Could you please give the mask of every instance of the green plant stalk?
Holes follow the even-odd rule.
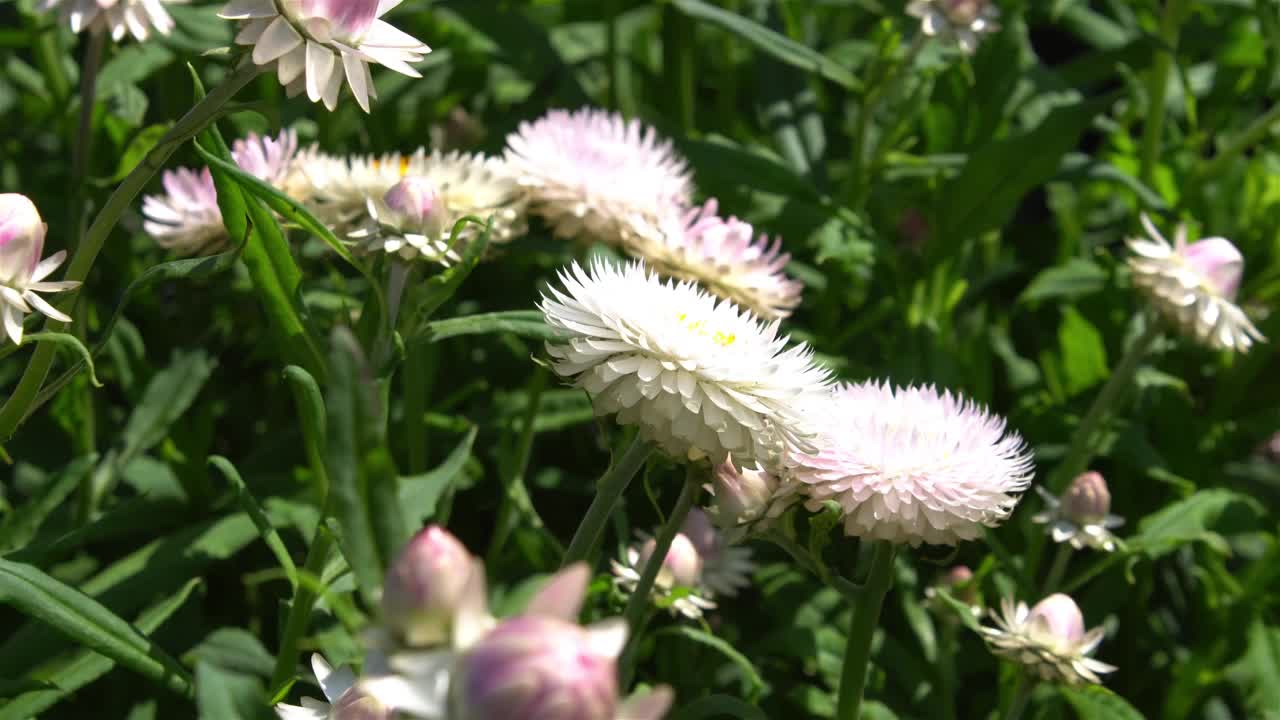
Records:
[[[1013,694],[1012,700],[1004,716],[1004,720],[1018,720],[1026,709],[1030,698],[1033,685],[1026,672],[1020,669],[1018,673],[1018,677]]]
[[[1187,0],[1167,0],[1160,22],[1159,38],[1164,47],[1157,48],[1148,82],[1148,105],[1141,146],[1140,165],[1140,179],[1149,185],[1153,184],[1155,167],[1162,140],[1169,75],[1178,43],[1179,32]]]
[[[49,84],[54,99],[61,105],[70,97],[71,83],[62,64],[62,52],[58,41],[59,25],[55,24],[42,29],[36,26],[39,20],[33,18],[29,31],[36,36],[33,52]]]
[[[871,122],[879,106],[883,91],[891,86],[902,70],[914,64],[917,55],[923,47],[925,38],[924,33],[918,33],[912,42],[901,61],[894,62],[881,81],[867,88],[859,107],[851,140],[850,166],[844,194],[847,206],[855,207],[861,205],[865,198],[869,187],[868,179],[864,177],[867,167],[867,136]]]
[[[404,424],[405,440],[408,451],[408,474],[415,475],[426,472],[429,454],[428,435],[425,419],[427,404],[431,391],[437,348],[429,342],[412,342],[407,345],[406,356],[403,366],[404,410]]]
[[[1058,543],[1058,548],[1048,574],[1045,581],[1042,596],[1046,596],[1054,592],[1062,582],[1069,564],[1073,549],[1069,542]]]
[[[621,0],[605,0],[604,5],[605,12],[606,48],[608,83],[608,90],[607,101],[610,109],[619,110],[620,97],[619,86],[620,82],[621,62],[619,54],[619,36],[618,17],[621,11]]]
[[[957,630],[958,622],[949,617],[942,621],[939,637],[938,650],[939,696],[942,720],[955,720],[957,716],[955,699],[956,682]]]
[[[664,5],[662,17],[663,67],[664,80],[669,94],[669,110],[675,118],[678,127],[688,136],[695,128],[695,49],[696,37],[694,23],[670,3]]]
[[[293,675],[296,664],[299,644],[308,627],[311,614],[319,595],[311,583],[299,582],[296,587],[285,625],[271,678],[270,689],[273,694],[278,692]],[[320,578],[333,545],[333,537],[324,527],[323,516],[317,526],[315,535],[300,575]]]
[[[701,479],[694,465],[690,465],[687,469],[685,481],[675,506],[655,537],[655,546],[642,571],[638,582],[628,600],[624,613],[624,617],[632,633],[629,645],[633,645],[638,639],[640,628],[651,601],[649,596],[658,575],[664,563],[674,538],[678,533],[690,511],[701,488]]]
[[[562,560],[562,567],[585,560],[591,552],[602,533],[603,529],[619,500],[636,474],[653,451],[652,445],[638,435],[622,456],[615,461],[597,483],[596,494],[587,512],[576,531]]]
[[[1196,175],[1198,180],[1202,182],[1212,179],[1221,173],[1230,162],[1239,156],[1246,150],[1266,138],[1274,125],[1280,120],[1280,103],[1277,103],[1264,114],[1255,119],[1246,129],[1235,138],[1221,151],[1204,165]]]
[[[235,72],[184,115],[113,192],[89,228],[71,260],[64,280],[84,282],[100,250],[122,215],[131,205],[138,194],[160,169],[175,150],[211,122],[226,103],[258,74],[258,67],[248,63]],[[41,342],[37,346],[18,384],[0,410],[0,443],[8,441],[25,418],[28,407],[33,403],[51,367],[57,346],[50,342]],[[46,331],[65,332],[67,323],[49,320],[45,326]],[[72,290],[63,305],[74,304],[79,292]]]
[[[872,637],[879,620],[884,600],[892,584],[895,547],[891,542],[882,540],[876,542],[870,572],[854,612],[848,636],[840,683],[835,720],[858,720],[868,675]]]
[[[542,530],[544,525],[540,516],[533,507],[526,485],[526,473],[533,446],[535,421],[548,378],[547,370],[536,366],[527,390],[528,406],[523,417],[519,435],[514,449],[509,452],[510,461],[505,471],[504,495],[500,505],[494,532],[486,557],[489,561],[494,561],[514,527],[512,516],[517,510],[525,515],[535,529]]]

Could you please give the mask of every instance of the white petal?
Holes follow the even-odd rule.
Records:
[[[308,98],[313,102],[320,101],[332,75],[336,59],[332,51],[313,41],[308,40],[306,44],[306,86]]]
[[[525,614],[538,615],[564,620],[570,622],[576,622],[581,611],[587,586],[590,580],[590,570],[585,563],[577,563],[560,571],[547,582],[530,601],[525,610]]]
[[[11,305],[5,305],[3,308],[3,322],[6,333],[15,345],[21,345],[23,337],[22,314],[17,308]]]
[[[50,318],[62,322],[70,322],[71,318],[55,308],[34,292],[28,291],[23,294],[24,299],[36,310]]]
[[[312,667],[317,679],[326,697],[331,702],[335,701],[355,684],[356,677],[346,666],[333,670],[320,654],[312,654]]]
[[[343,54],[342,58],[347,81],[358,104],[366,113],[370,112],[368,89],[366,84],[367,72],[364,62],[354,55],[350,54]]]
[[[272,17],[280,14],[272,0],[230,0],[226,7],[217,15],[221,18],[231,20],[237,20]]]
[[[258,39],[253,51],[252,58],[255,64],[264,65],[278,58],[296,47],[303,42],[303,38],[284,17],[277,17],[266,29]]]
[[[37,282],[41,281],[55,270],[65,259],[67,255],[66,250],[61,250],[56,253],[42,260],[33,271],[31,275],[30,282]]]
[[[587,626],[588,642],[593,653],[603,658],[617,658],[625,646],[628,634],[628,628],[625,621],[619,618],[612,618]]]

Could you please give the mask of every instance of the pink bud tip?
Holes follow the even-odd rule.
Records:
[[[1188,263],[1202,275],[1219,295],[1229,300],[1234,300],[1241,281],[1244,265],[1243,256],[1231,242],[1222,237],[1211,237],[1199,241],[1181,249],[1181,253]]]
[[[663,563],[659,579],[678,586],[691,587],[696,586],[700,578],[703,560],[693,543],[684,534],[676,534]],[[642,546],[639,563],[641,567],[646,566],[656,547],[656,540],[650,539]]]
[[[384,201],[391,210],[404,215],[417,224],[425,223],[432,214],[439,206],[441,199],[435,184],[425,177],[417,176],[407,176],[385,193]]]
[[[1075,478],[1062,498],[1062,509],[1064,514],[1074,522],[1086,524],[1096,524],[1105,519],[1110,510],[1111,497],[1105,480],[1101,474],[1090,471]]]
[[[439,526],[431,525],[419,532],[403,549],[390,568],[384,585],[382,608],[386,621],[413,645],[424,645],[442,641],[448,637],[453,618],[464,599],[466,586],[473,569],[472,557],[458,539]]]
[[[45,234],[45,226],[34,204],[25,196],[18,194],[0,194],[0,283],[10,284],[17,280],[27,280],[38,265],[43,249]]]
[[[1056,593],[1043,599],[1031,609],[1028,621],[1038,631],[1058,641],[1068,644],[1078,644],[1085,634],[1084,621],[1080,609],[1072,598],[1062,593]]]

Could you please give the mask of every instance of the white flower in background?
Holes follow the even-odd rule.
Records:
[[[687,166],[668,140],[660,139],[655,130],[634,119],[627,121],[620,115],[586,107],[577,111],[552,110],[536,121],[521,123],[517,131],[507,138],[506,159],[521,183],[530,189],[534,210],[551,222],[556,236],[598,240],[617,245],[652,226],[672,208],[687,205],[693,185]]]
[[[921,31],[928,36],[936,36],[956,43],[967,55],[975,52],[982,36],[999,30],[999,9],[989,0],[912,0],[907,7],[908,14],[921,20]]]
[[[45,259],[41,260],[47,228],[34,204],[25,196],[18,194],[0,194],[0,307],[5,332],[15,345],[21,345],[23,337],[23,321],[26,314],[37,311],[54,320],[70,322],[71,318],[53,307],[38,294],[59,292],[79,287],[80,283],[73,281],[48,281],[44,280],[66,259],[66,250],[60,251]]]
[[[731,456],[714,469],[710,489],[713,496],[712,516],[721,527],[728,530],[749,526],[767,527],[774,520],[781,515],[799,499],[795,484],[783,484],[777,475],[761,469],[757,465],[737,467]]]
[[[750,548],[730,544],[729,538],[714,525],[707,513],[698,508],[692,508],[680,532],[691,541],[703,563],[700,579],[700,583],[708,597],[735,597],[740,590],[751,585],[751,576],[756,567]]]
[[[793,479],[804,484],[800,491],[809,497],[807,508],[817,511],[825,500],[833,500],[842,507],[846,535],[917,545],[923,543],[951,545],[978,537],[985,527],[994,526],[1006,519],[1033,477],[1033,460],[1020,435],[1007,429],[1004,419],[961,397],[929,387],[894,388],[887,384],[870,382],[839,387],[830,395],[829,419],[816,453],[792,452]]]
[[[1056,543],[1068,542],[1076,550],[1088,547],[1109,552],[1117,550],[1117,541],[1111,530],[1122,525],[1125,519],[1109,514],[1111,499],[1105,479],[1098,472],[1086,472],[1075,478],[1061,498],[1056,497],[1039,486],[1035,488],[1047,504],[1046,510],[1033,516],[1033,522],[1047,525],[1047,531]]]
[[[791,345],[776,322],[766,325],[728,301],[718,300],[692,283],[663,282],[638,262],[616,267],[595,262],[589,272],[576,264],[560,274],[565,291],[552,288],[539,305],[547,322],[561,337],[546,344],[556,372],[587,390],[599,415],[616,413],[618,423],[638,425],[642,434],[675,457],[722,463],[730,453],[741,462],[758,462],[765,465],[778,461],[786,443],[802,444],[813,431],[808,421],[809,400],[827,389],[830,374],[814,364],[811,351],[803,344]]]
[[[356,683],[356,677],[346,666],[334,670],[320,654],[313,654],[311,658],[313,672],[328,702],[307,697],[302,698],[302,706],[296,706],[282,703],[275,706],[275,711],[280,720],[390,720],[394,712],[377,698],[363,691]]]
[[[409,63],[420,62],[431,48],[379,18],[401,3],[395,0],[231,0],[220,14],[221,18],[243,21],[235,43],[253,46],[252,61],[259,66],[274,66],[280,82],[292,96],[304,91],[312,102],[322,102],[331,111],[336,109],[338,95],[345,79],[361,108],[369,113],[369,99],[377,96],[367,64],[375,63],[411,77],[422,77]]]
[[[217,195],[211,173],[207,168],[199,169],[180,168],[162,173],[163,195],[149,195],[143,197],[144,230],[161,246],[185,256],[205,254],[225,249],[228,240],[217,200]],[[297,150],[296,131],[285,130],[275,137],[261,136],[251,133],[244,139],[235,140],[232,147],[233,160],[246,172],[286,192],[297,182],[294,160]]]
[[[1129,260],[1134,284],[1146,294],[1157,311],[1178,325],[1181,330],[1200,342],[1217,349],[1247,351],[1255,340],[1266,340],[1245,314],[1234,302],[1243,272],[1244,258],[1231,242],[1221,237],[1206,238],[1188,246],[1186,225],[1178,225],[1173,246],[1158,231],[1147,215],[1142,214],[1141,221],[1148,235],[1148,239],[1130,238],[1127,245],[1134,254]]]
[[[154,32],[167,36],[175,27],[174,21],[164,8],[164,4],[183,3],[187,0],[40,0],[38,6],[41,11],[59,10],[61,17],[75,34],[86,30],[94,33],[109,32],[113,41],[119,42],[128,34],[140,42],[148,40]]]
[[[992,651],[1019,663],[1043,679],[1071,684],[1100,683],[1099,675],[1115,671],[1115,667],[1089,657],[1096,649],[1105,635],[1104,628],[1098,627],[1086,632],[1081,611],[1069,596],[1059,593],[1048,596],[1031,609],[1024,603],[1005,598],[1002,602],[1002,613],[992,615],[997,627],[983,627],[981,631]]]
[[[723,219],[717,215],[717,201],[711,198],[703,206],[690,209],[670,206],[654,227],[635,234],[627,240],[626,249],[663,275],[699,283],[715,294],[745,307],[765,319],[786,318],[800,302],[803,284],[786,276],[784,271],[791,255],[781,252],[781,239],[770,240],[764,235],[756,235],[753,226],[734,217]]]
[[[672,614],[680,614],[691,619],[699,619],[705,610],[715,608],[716,604],[701,591],[702,587],[703,558],[688,537],[681,533],[674,537],[651,590],[653,596],[668,603]],[[633,593],[639,583],[645,568],[656,548],[656,540],[641,533],[642,542],[627,548],[622,561],[610,560],[615,584],[627,594]]]

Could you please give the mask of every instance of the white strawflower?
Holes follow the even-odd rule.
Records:
[[[989,0],[912,0],[907,7],[907,14],[921,19],[921,30],[925,35],[955,42],[965,54],[971,54],[976,51],[982,36],[999,30],[999,9]]]
[[[781,251],[781,240],[758,235],[750,224],[731,216],[727,220],[717,216],[717,201],[711,198],[703,206],[689,209],[672,205],[659,220],[656,227],[631,235],[625,248],[663,275],[699,283],[715,294],[745,307],[765,319],[786,318],[800,302],[803,284],[786,276],[784,270],[791,256]]]
[[[585,107],[577,111],[552,110],[536,121],[521,123],[517,131],[507,138],[506,159],[521,183],[530,188],[534,210],[549,220],[557,236],[599,240],[618,245],[645,229],[651,229],[670,208],[686,206],[692,191],[691,179],[687,166],[668,140],[660,139],[655,130],[634,119],[629,121],[617,114]]]
[[[826,427],[818,441],[818,453],[795,452],[790,455],[792,479],[801,483],[810,510],[819,510],[825,500],[835,500],[843,510],[846,535],[917,545],[924,543],[951,545],[980,536],[984,527],[994,526],[1006,519],[1033,477],[1032,457],[1018,433],[1007,430],[1004,419],[961,397],[929,387],[895,388],[884,382],[840,386],[829,396]]]
[[[1049,596],[1029,610],[1025,603],[1006,598],[1002,600],[1002,613],[992,615],[997,627],[983,627],[981,631],[992,651],[1019,663],[1043,679],[1071,684],[1100,683],[1099,675],[1115,671],[1115,667],[1089,657],[1096,649],[1105,635],[1105,629],[1099,626],[1085,633],[1083,617],[1076,603],[1067,595],[1059,593]]]
[[[1155,309],[1201,343],[1217,349],[1247,351],[1256,340],[1266,340],[1245,314],[1234,302],[1243,272],[1243,257],[1231,242],[1222,237],[1210,237],[1188,245],[1186,225],[1178,225],[1173,246],[1158,231],[1147,215],[1142,214],[1141,222],[1148,235],[1147,239],[1128,239],[1128,246],[1134,254],[1129,260],[1134,284],[1147,295]]]
[[[399,0],[231,0],[219,15],[225,19],[242,21],[242,26],[235,40],[236,44],[253,46],[252,61],[259,66],[274,66],[279,80],[291,96],[305,92],[312,102],[322,102],[331,111],[336,109],[338,96],[345,79],[360,107],[369,113],[369,100],[377,96],[367,64],[375,63],[411,77],[422,77],[409,63],[419,62],[430,51],[429,47],[379,18],[400,4]]]
[[[45,11],[58,10],[63,20],[75,34],[86,30],[94,33],[109,32],[113,41],[119,42],[128,34],[140,42],[148,40],[154,32],[167,36],[175,27],[174,21],[164,8],[165,4],[184,3],[188,0],[40,0],[39,9]]]
[[[597,261],[588,272],[576,263],[560,275],[565,291],[552,288],[540,304],[547,323],[559,333],[559,339],[546,344],[556,372],[575,381],[589,393],[597,414],[616,414],[619,423],[638,425],[642,434],[677,458],[706,459],[718,464],[731,453],[740,461],[769,464],[778,460],[786,442],[803,445],[809,432],[806,400],[828,387],[829,373],[814,364],[811,350],[802,344],[791,345],[776,321],[766,325],[731,303],[718,299],[691,283],[660,280],[638,262],[615,267]]]
[[[23,324],[24,316],[34,310],[54,320],[70,322],[71,318],[48,303],[39,293],[55,293],[80,287],[77,281],[52,281],[44,280],[66,259],[66,251],[62,250],[47,258],[41,259],[47,228],[34,204],[25,196],[18,194],[0,194],[0,308],[5,332],[15,345],[21,345],[24,333]]]

